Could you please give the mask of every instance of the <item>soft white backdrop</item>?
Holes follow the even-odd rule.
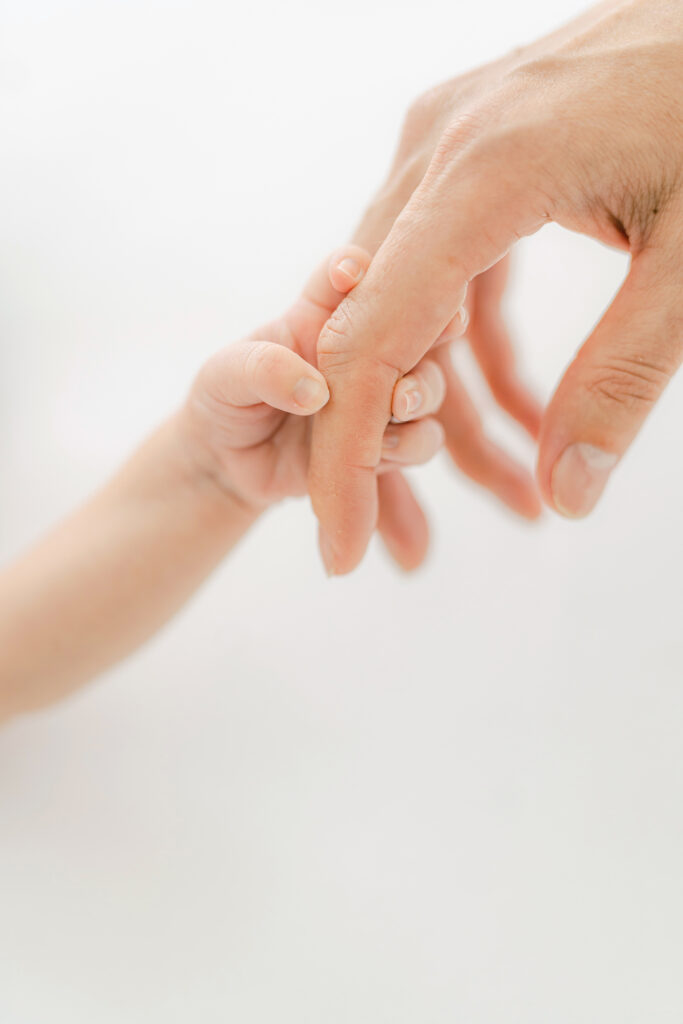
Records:
[[[377,547],[354,577],[327,582],[317,562],[313,516],[301,502],[271,512],[182,615],[144,651],[71,702],[0,733],[0,1019],[3,1024],[132,1024],[236,1021],[240,1024],[441,1024],[680,1024],[683,1014],[683,637],[681,631],[683,377],[672,386],[594,517],[584,524],[519,525],[440,463],[415,476],[435,528],[431,561],[413,580],[394,570]],[[202,357],[283,308],[320,255],[345,239],[388,164],[405,105],[425,87],[539,34],[575,12],[575,0],[448,4],[440,0],[218,3],[3,0],[0,20],[0,556],[8,559],[101,481],[140,437],[177,403]],[[617,287],[625,258],[549,228],[520,248],[509,310],[531,376],[544,396]],[[532,459],[520,436],[496,420],[491,427]]]

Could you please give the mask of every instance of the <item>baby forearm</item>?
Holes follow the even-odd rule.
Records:
[[[24,557],[0,575],[0,718],[58,699],[137,647],[173,615],[255,519],[256,514],[221,490],[188,459],[178,438],[178,422],[173,418],[154,435],[103,490]]]

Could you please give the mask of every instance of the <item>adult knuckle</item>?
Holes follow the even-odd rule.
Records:
[[[604,402],[634,412],[649,408],[657,401],[670,378],[671,370],[664,360],[655,360],[651,358],[625,355],[613,358],[598,370],[588,384],[589,392]]]
[[[477,160],[487,162],[500,174],[517,173],[520,162],[524,164],[525,174],[530,174],[536,166],[540,166],[549,147],[548,140],[552,128],[543,109],[509,93],[505,93],[497,98],[493,97],[486,115],[487,130],[479,134],[475,153]]]
[[[430,167],[433,173],[450,169],[455,160],[476,143],[480,144],[487,134],[485,120],[477,110],[472,110],[460,114],[451,120],[443,130],[433,156]]]
[[[546,196],[552,176],[546,131],[540,121],[520,109],[516,103],[495,97],[485,104],[454,120],[444,131],[429,168],[430,177],[437,180],[449,179],[457,183],[472,179],[488,183],[489,187],[514,197],[518,193],[523,194],[526,202],[545,211],[548,201]]]
[[[322,372],[329,372],[344,368],[354,360],[356,354],[355,349],[354,338],[356,319],[349,302],[343,302],[337,308],[324,326],[319,336],[317,346],[318,363]]]
[[[506,85],[514,91],[525,95],[529,94],[537,98],[540,93],[547,93],[549,86],[559,80],[568,66],[567,59],[557,54],[545,54],[529,58],[514,63],[505,76]]]
[[[368,383],[368,391],[386,386],[389,382],[392,388],[406,370],[396,365],[381,353],[367,346],[362,327],[360,313],[354,304],[349,303],[341,305],[329,319],[319,336],[317,349],[318,367],[325,376],[353,375],[364,377]]]
[[[524,123],[513,120],[506,124],[496,124],[480,137],[477,143],[475,156],[478,161],[484,161],[499,170],[508,169],[516,163],[529,152],[533,143],[533,133],[529,125]]]
[[[340,306],[324,327],[318,341],[318,367],[328,381],[345,386],[351,385],[359,403],[359,417],[363,412],[367,402],[367,411],[371,411],[378,395],[393,394],[393,389],[405,370],[395,365],[381,353],[374,351],[365,345],[360,326],[360,320],[357,309],[344,309]]]

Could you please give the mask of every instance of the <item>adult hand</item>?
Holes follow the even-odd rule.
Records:
[[[679,306],[683,270],[683,4],[680,0],[640,0],[601,5],[584,18],[523,52],[431,94],[410,117],[403,142],[416,155],[402,162],[404,183],[392,193],[410,195],[359,287],[338,309],[319,336],[318,362],[333,396],[315,424],[310,485],[331,571],[349,572],[361,559],[378,514],[375,475],[394,385],[438,339],[465,301],[468,284],[506,255],[515,242],[551,221],[631,252],[631,268],[622,289],[565,374],[544,417],[540,437],[538,479],[542,495],[551,507],[568,516],[585,516],[596,503],[611,472],[680,363],[683,350],[683,319]],[[379,236],[392,215],[391,203],[381,199],[373,214]],[[434,108],[430,131],[421,133],[420,123],[429,104]]]

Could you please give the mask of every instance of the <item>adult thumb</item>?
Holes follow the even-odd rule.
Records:
[[[565,373],[544,416],[539,443],[538,479],[541,493],[550,506],[567,517],[581,517],[589,514],[597,503],[612,472],[680,364],[683,356],[683,317],[679,308],[683,275],[677,261],[664,251],[648,249],[635,256],[624,284],[604,316]]]

